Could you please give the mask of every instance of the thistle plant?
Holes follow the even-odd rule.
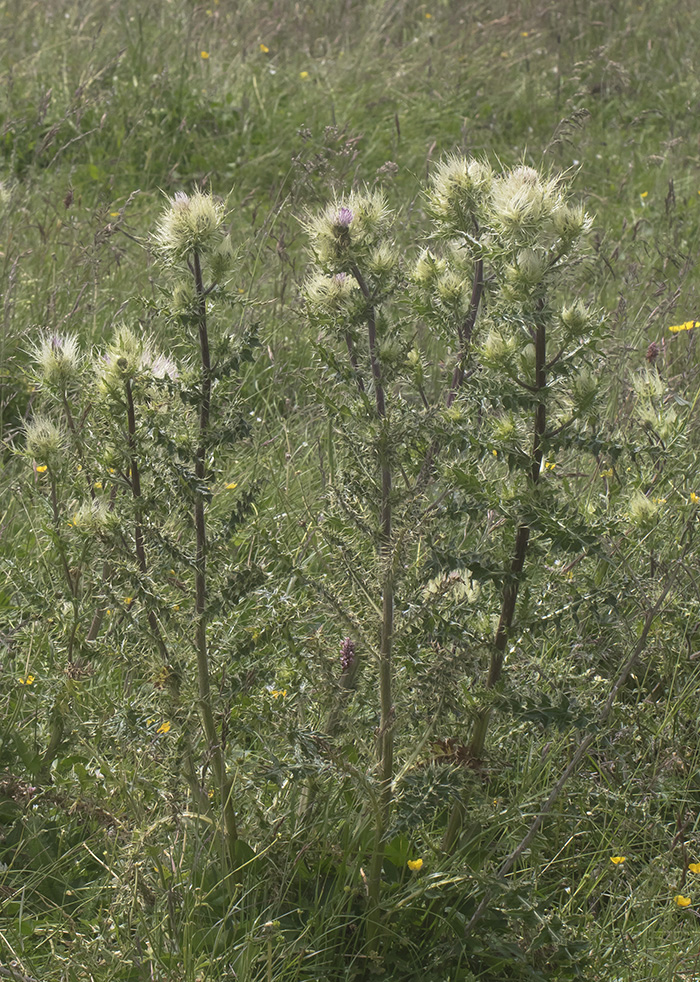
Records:
[[[211,421],[213,376],[208,323],[208,298],[227,274],[232,256],[229,242],[223,231],[224,207],[212,195],[195,192],[190,195],[179,193],[171,200],[156,233],[156,243],[164,263],[178,276],[181,292],[192,291],[190,323],[197,336],[200,363],[199,378],[195,388],[198,413],[194,469],[193,504],[195,539],[194,577],[195,583],[195,647],[197,660],[198,708],[222,808],[229,861],[235,864],[235,849],[238,833],[232,782],[224,757],[221,734],[215,720],[212,701],[210,664],[207,633],[208,620],[206,504],[211,478],[207,465],[212,451]]]
[[[472,579],[464,554],[484,570],[494,559],[488,523],[470,520],[460,533],[459,556],[430,546],[444,537],[445,499],[461,497],[460,485],[474,489],[477,500],[503,515],[498,523],[504,542],[504,566],[483,592],[471,587],[458,595],[484,629],[479,644],[489,651],[487,672],[481,683],[483,706],[475,705],[467,758],[476,764],[483,755],[494,690],[499,686],[535,519],[545,505],[537,498],[555,466],[555,452],[573,438],[581,442],[590,422],[595,386],[588,364],[596,319],[576,297],[575,275],[580,259],[579,244],[590,223],[582,208],[569,202],[562,180],[522,165],[498,175],[483,161],[451,157],[438,166],[425,195],[433,225],[431,242],[421,247],[411,269],[401,264],[385,201],[379,192],[357,192],[335,200],[307,224],[315,263],[304,288],[308,314],[322,330],[320,352],[336,388],[322,397],[336,434],[345,440],[344,463],[331,491],[332,503],[374,543],[375,555],[367,577],[368,554],[344,538],[345,575],[368,591],[376,587],[376,626],[371,630],[359,608],[349,609],[349,596],[330,598],[377,658],[378,702],[375,832],[369,867],[370,937],[376,937],[384,850],[396,794],[395,744],[400,736],[395,643],[406,653],[431,595],[440,590],[439,562],[451,562],[441,574],[448,592],[455,568],[460,582]],[[450,820],[445,842],[450,849],[462,819],[459,805]],[[496,604],[498,613],[491,638],[484,606]],[[465,514],[475,515],[474,502],[465,501]],[[462,671],[478,671],[478,666],[465,664]],[[463,634],[478,634],[469,624]],[[402,614],[396,622],[397,596]]]

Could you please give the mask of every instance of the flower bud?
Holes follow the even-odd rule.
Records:
[[[38,345],[33,348],[33,354],[42,383],[56,388],[63,392],[76,383],[79,379],[81,366],[81,359],[77,337],[70,335],[63,336],[52,334],[42,338]]]
[[[492,173],[488,164],[477,160],[468,160],[463,157],[449,156],[439,164],[431,179],[428,194],[428,206],[431,213],[443,231],[453,235],[455,232],[472,233],[484,199],[491,185]]]
[[[108,389],[116,386],[121,386],[128,380],[133,380],[143,369],[143,362],[148,353],[142,341],[126,326],[122,326],[117,329],[117,334],[98,364],[97,369],[99,378],[102,386]]]
[[[658,510],[658,504],[649,499],[641,492],[637,490],[628,505],[628,515],[633,524],[640,526],[648,525],[653,521],[657,514]]]
[[[58,462],[65,452],[65,441],[63,432],[50,419],[43,417],[36,417],[25,426],[25,442],[27,455],[41,465],[54,463]]]
[[[560,314],[560,318],[563,325],[572,335],[579,335],[585,332],[590,325],[590,316],[584,304],[581,300],[577,300],[570,306],[564,306]]]

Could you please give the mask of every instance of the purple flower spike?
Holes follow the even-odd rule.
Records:
[[[343,206],[339,210],[336,216],[335,221],[336,226],[344,228],[348,228],[352,222],[354,217],[353,213],[350,208]]]
[[[344,272],[339,273],[335,274],[333,278],[337,285],[342,287],[346,282],[349,276]]]
[[[355,651],[355,643],[350,637],[346,637],[341,644],[340,657],[341,671],[346,674],[352,667],[355,661],[356,654]]]

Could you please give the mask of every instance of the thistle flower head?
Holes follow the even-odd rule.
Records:
[[[184,261],[195,253],[210,254],[219,246],[222,238],[221,228],[224,220],[224,206],[211,195],[196,191],[189,195],[183,192],[179,192],[169,199],[169,204],[162,216],[155,232],[155,245],[166,259],[173,261]]]
[[[346,637],[341,644],[340,657],[341,673],[348,673],[353,666],[356,658],[355,642],[350,637]]]
[[[133,380],[142,370],[144,357],[148,357],[143,342],[127,327],[123,325],[118,328],[114,339],[98,362],[97,369],[100,382],[104,388],[109,389],[116,385],[120,387],[128,380]]]
[[[487,163],[474,159],[470,160],[460,156],[450,155],[439,164],[431,178],[428,193],[428,207],[442,234],[453,235],[457,233],[472,233],[493,178],[491,169]]]
[[[633,524],[639,526],[644,526],[650,524],[656,517],[658,510],[658,504],[646,497],[641,491],[636,491],[628,505],[628,515]]]
[[[417,285],[425,288],[429,288],[433,287],[439,278],[447,269],[447,262],[442,258],[436,256],[433,252],[428,249],[424,249],[420,254],[413,269],[412,278]]]
[[[390,231],[392,215],[381,192],[368,190],[364,192],[351,192],[347,197],[329,203],[321,213],[308,219],[305,226],[311,240],[312,246],[321,265],[329,272],[349,271],[351,267],[381,245]]]
[[[548,270],[548,263],[547,258],[541,251],[530,248],[520,249],[515,258],[515,262],[506,269],[506,277],[511,284],[517,287],[521,286],[528,290],[542,282]]]
[[[53,421],[44,417],[34,417],[34,419],[25,425],[25,443],[27,455],[41,465],[50,464],[59,460],[65,451],[65,440],[63,432]]]
[[[563,307],[560,314],[560,318],[563,325],[570,333],[576,336],[583,334],[589,328],[591,319],[589,312],[584,304],[581,300],[577,300],[571,305]]]
[[[42,383],[64,391],[76,383],[80,375],[81,363],[81,356],[77,338],[72,335],[60,335],[53,333],[42,337],[38,344],[34,346],[32,353],[35,360],[39,376]]]
[[[491,192],[490,211],[490,220],[496,231],[511,241],[524,245],[529,244],[545,231],[549,230],[551,217],[561,200],[558,178],[544,178],[533,168],[522,165],[493,181]]]
[[[353,278],[342,272],[329,276],[317,273],[308,278],[304,286],[303,292],[307,303],[312,313],[320,315],[334,313],[347,308],[348,303],[352,302],[354,296],[359,296],[359,287]]]
[[[119,522],[118,516],[108,508],[104,501],[96,498],[81,505],[73,515],[71,521],[71,525],[83,532],[94,532],[107,531],[118,526]]]

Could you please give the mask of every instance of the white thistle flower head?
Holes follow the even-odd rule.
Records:
[[[548,230],[553,213],[561,202],[558,178],[544,178],[533,168],[522,165],[494,180],[491,191],[491,221],[496,230],[507,238],[522,243],[532,241],[540,234]]]
[[[447,270],[447,263],[443,258],[435,256],[429,249],[424,249],[420,254],[415,265],[412,276],[413,281],[419,286],[426,288],[432,287],[437,281]]]
[[[50,419],[38,416],[25,425],[25,443],[27,455],[40,465],[48,465],[59,460],[65,452],[65,437],[60,428]]]
[[[350,301],[354,294],[358,295],[359,288],[354,278],[343,272],[330,276],[318,273],[308,278],[305,284],[303,292],[307,303],[313,312],[324,314],[336,312]]]
[[[513,335],[506,335],[500,330],[495,328],[490,330],[483,343],[481,353],[481,357],[484,363],[495,368],[505,367],[510,363],[518,348],[518,339]]]
[[[554,232],[562,241],[567,248],[583,235],[589,231],[592,226],[592,219],[586,212],[583,206],[578,204],[572,204],[560,203],[554,210],[552,214],[552,221]]]
[[[97,372],[102,388],[108,391],[116,387],[121,389],[127,381],[132,380],[143,371],[144,362],[148,363],[151,357],[147,346],[127,326],[123,325],[117,329],[115,337],[103,355],[98,359]]]
[[[118,526],[119,522],[118,516],[108,508],[104,501],[98,498],[93,500],[83,503],[73,515],[70,524],[83,532],[96,532],[107,531]]]
[[[443,232],[449,234],[460,232],[471,234],[493,179],[492,170],[486,162],[454,155],[450,155],[441,161],[431,178],[428,193],[428,204],[429,210]]]
[[[172,381],[177,381],[179,377],[179,371],[175,362],[170,358],[162,353],[154,356],[150,352],[146,350],[142,358],[142,366],[143,370],[149,372],[155,379],[164,379],[168,378]]]
[[[77,338],[71,335],[46,334],[33,349],[32,353],[36,363],[39,376],[42,383],[52,386],[64,391],[76,383],[79,377],[81,368],[81,356]]]
[[[515,259],[515,263],[506,269],[506,277],[513,285],[522,286],[529,289],[542,282],[546,274],[548,267],[547,257],[540,252],[530,248],[526,248],[519,251]]]
[[[209,193],[196,191],[189,195],[183,192],[177,192],[169,201],[169,205],[163,214],[157,227],[155,235],[156,246],[165,258],[175,261],[183,261],[195,254],[211,254],[221,242],[224,217],[224,205]]]
[[[590,324],[590,315],[584,303],[580,300],[576,300],[573,304],[563,307],[560,314],[560,318],[563,325],[572,335],[579,335],[585,332],[588,328]]]

